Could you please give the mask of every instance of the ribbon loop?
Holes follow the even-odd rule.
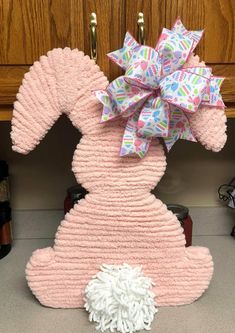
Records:
[[[163,139],[165,140],[164,141],[168,151],[171,149],[175,142],[179,139],[183,139],[195,142],[196,140],[192,132],[188,119],[184,113],[181,109],[171,105],[170,108],[171,108],[170,117],[170,128],[169,132],[172,134],[168,137]]]
[[[223,78],[213,76],[209,67],[187,67],[187,61],[202,36],[203,31],[187,31],[178,18],[171,30],[164,28],[155,49],[141,45],[132,37],[130,33],[126,33],[123,48],[108,54],[109,58],[125,70],[125,74],[119,77],[109,84],[105,91],[95,91],[96,96],[104,106],[101,121],[106,121],[119,116],[128,118],[123,138],[120,155],[122,156],[135,153],[142,158],[146,153],[153,137],[162,137],[168,151],[178,139],[184,139],[196,142],[189,123],[187,114],[194,113],[200,108],[206,105],[220,107],[224,107],[220,92],[220,88]]]
[[[161,92],[162,99],[173,105],[177,106],[190,113],[196,112],[201,102],[202,98],[202,94],[206,88],[208,84],[208,79],[205,77],[185,71],[179,70],[163,78],[160,84]]]
[[[161,71],[161,62],[157,51],[152,48],[147,46],[140,46],[136,48],[131,57],[125,73],[126,80],[131,83],[133,83],[141,87],[150,89],[154,89],[158,88],[160,79]]]
[[[120,156],[123,156],[135,153],[141,158],[143,158],[147,152],[151,141],[151,138],[141,137],[137,135],[138,123],[138,119],[139,115],[140,114],[136,113],[128,119],[128,120],[123,137],[121,149],[120,154]]]
[[[107,87],[107,91],[112,100],[115,105],[116,110],[125,117],[132,115],[137,109],[141,108],[145,101],[151,94],[151,92],[144,90],[137,86],[134,86],[126,82],[124,75],[116,79]]]

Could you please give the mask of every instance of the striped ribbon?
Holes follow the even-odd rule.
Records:
[[[122,156],[134,153],[138,154],[142,159],[146,153],[153,137],[163,137],[167,150],[171,148],[178,139],[196,141],[189,124],[187,114],[194,113],[204,105],[224,107],[220,92],[220,87],[224,78],[213,76],[210,67],[187,67],[185,64],[202,37],[203,31],[187,31],[178,18],[171,30],[164,28],[155,48],[138,44],[130,33],[126,33],[123,48],[108,54],[109,58],[124,70],[125,74],[112,81],[105,90],[96,91],[95,95],[103,105],[102,123],[120,116],[128,118],[123,138],[120,154]]]

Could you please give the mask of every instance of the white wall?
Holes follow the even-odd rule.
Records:
[[[12,207],[15,209],[59,209],[63,207],[63,201],[67,187],[77,184],[70,168],[74,150],[79,140],[79,133],[64,116],[55,125],[38,147],[27,156],[20,155],[11,151],[11,144],[9,136],[10,130],[10,123],[0,123],[0,159],[4,159],[8,161],[10,168],[11,177]],[[235,175],[235,119],[228,122],[228,131],[229,139],[223,151],[219,153],[213,153],[205,150],[201,145],[182,141],[178,142],[169,154],[167,172],[157,187],[157,194],[165,203],[179,203],[191,206],[218,206],[220,204],[217,198],[217,189],[219,185],[228,181]]]

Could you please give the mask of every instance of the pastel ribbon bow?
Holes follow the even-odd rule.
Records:
[[[99,90],[94,93],[103,105],[102,123],[121,115],[128,118],[123,138],[120,154],[121,156],[134,153],[138,154],[141,158],[147,153],[152,137],[162,137],[168,150],[169,150],[178,139],[184,139],[192,141],[196,141],[191,129],[187,116],[197,111],[199,107],[207,105],[212,106],[224,107],[219,90],[224,78],[212,76],[210,67],[183,67],[202,37],[203,31],[187,31],[178,18],[171,31],[164,28],[155,49],[140,45],[127,31],[122,49],[109,53],[108,57],[125,70],[125,74],[112,81],[105,90]]]

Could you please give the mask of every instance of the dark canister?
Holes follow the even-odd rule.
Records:
[[[74,204],[78,202],[81,199],[85,197],[85,196],[88,192],[80,185],[78,185],[68,188],[66,197],[64,201],[64,213],[67,213],[72,207],[73,209]]]
[[[11,209],[10,205],[9,184],[9,179],[8,166],[6,162],[4,161],[0,161],[0,259],[4,257],[10,252],[11,248],[12,239],[11,232]]]
[[[175,214],[177,218],[180,222],[182,227],[184,230],[185,237],[186,241],[186,247],[191,246],[192,244],[192,229],[193,225],[192,220],[189,214],[189,209],[186,207],[182,205],[174,204],[168,204],[167,207],[170,210]]]

